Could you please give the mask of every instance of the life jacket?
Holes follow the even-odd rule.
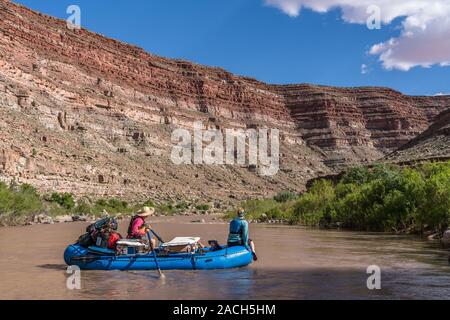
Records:
[[[230,233],[234,234],[241,235],[242,231],[242,220],[240,219],[233,219],[233,220],[230,224]]]
[[[138,216],[134,216],[131,220],[127,231],[127,238],[133,237],[132,236],[132,228],[134,223],[137,219],[141,219],[143,222],[144,224],[145,222],[145,221],[142,217]]]
[[[116,232],[111,232],[109,238],[107,242],[107,248],[115,250],[116,248],[116,244],[118,240],[122,239],[122,238],[120,234]]]
[[[242,242],[242,219],[236,218],[237,219],[233,219],[230,224],[229,235],[228,241],[231,242],[243,243]]]

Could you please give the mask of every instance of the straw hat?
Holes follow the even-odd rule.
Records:
[[[154,215],[156,209],[148,207],[143,207],[142,209],[137,212],[137,215],[141,217],[146,217]]]

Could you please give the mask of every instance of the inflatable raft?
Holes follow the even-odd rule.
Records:
[[[159,267],[163,270],[202,270],[227,269],[243,267],[251,264],[253,260],[251,252],[242,246],[226,247],[226,246],[219,250],[212,251],[208,247],[191,253],[166,253],[162,250],[157,249],[155,250]],[[64,254],[64,259],[67,265],[75,265],[79,267],[83,270],[155,270],[157,269],[153,252],[133,254],[118,254],[114,251],[97,247],[91,247],[87,248],[83,247],[78,244],[74,244],[67,247]]]

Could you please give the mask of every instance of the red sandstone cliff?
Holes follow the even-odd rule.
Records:
[[[281,190],[302,190],[306,181],[318,175],[328,174],[346,165],[376,160],[399,147],[426,129],[435,115],[450,106],[450,97],[410,97],[386,88],[335,88],[306,85],[277,86],[234,75],[221,69],[207,67],[184,61],[167,59],[149,54],[138,48],[83,30],[68,30],[65,22],[32,11],[8,1],[0,0],[0,128],[0,175],[5,179],[15,178],[35,185],[44,190],[66,191],[97,196],[118,196],[131,198],[166,197],[238,198],[269,195]],[[170,160],[171,143],[170,136],[173,129],[180,126],[190,128],[194,120],[201,120],[210,128],[279,128],[282,133],[280,173],[273,177],[259,177],[251,167],[225,166],[175,166]]]
[[[311,145],[318,146],[327,153],[326,164],[333,167],[342,163],[358,161],[368,162],[376,159],[380,156],[398,148],[428,128],[434,117],[440,112],[450,106],[450,97],[416,97],[406,96],[391,89],[374,87],[348,88],[334,88],[322,86],[300,85],[280,86],[276,89],[285,97],[287,106],[302,137]]]
[[[447,109],[435,117],[435,120],[431,126],[418,136],[407,143],[391,154],[390,154],[385,158],[390,162],[406,164],[424,160],[450,160],[450,109]]]

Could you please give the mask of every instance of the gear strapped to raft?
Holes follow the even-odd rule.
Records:
[[[118,223],[116,219],[111,217],[106,217],[90,225],[86,229],[86,233],[80,236],[77,243],[86,248],[95,244],[99,247],[108,247],[108,242],[110,235],[110,231],[114,231],[118,229]]]

